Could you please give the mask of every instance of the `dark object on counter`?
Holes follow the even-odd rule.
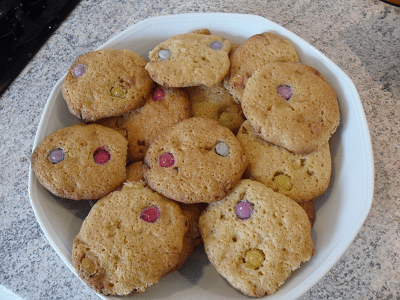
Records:
[[[0,97],[19,74],[35,54],[39,51],[42,46],[80,1],[81,0],[0,0]]]
[[[382,2],[385,2],[389,4],[393,4],[392,5],[400,7],[400,0],[382,0]]]

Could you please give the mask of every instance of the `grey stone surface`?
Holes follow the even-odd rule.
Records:
[[[30,155],[38,124],[48,96],[56,82],[79,55],[94,49],[131,25],[152,16],[193,12],[218,12],[256,14],[282,25],[313,45],[327,56],[350,76],[359,92],[371,132],[375,166],[375,189],[372,207],[364,225],[351,245],[339,261],[324,278],[303,296],[301,300],[320,299],[400,299],[400,153],[400,126],[398,117],[400,110],[400,8],[375,0],[318,1],[304,0],[293,1],[283,0],[255,0],[195,1],[157,0],[141,1],[83,0],[59,28],[0,99],[0,159],[2,172],[0,172],[0,283],[24,299],[99,299],[64,264],[49,244],[36,220],[30,204],[27,185]]]

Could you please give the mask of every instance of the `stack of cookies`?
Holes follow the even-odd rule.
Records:
[[[129,50],[98,50],[83,55],[71,66],[62,87],[62,93],[70,112],[83,122],[54,132],[46,137],[33,152],[31,159],[32,168],[41,184],[57,197],[78,200],[97,200],[73,242],[72,262],[80,278],[98,293],[109,295],[127,295],[144,291],[163,276],[180,268],[195,249],[202,245],[212,265],[234,288],[253,298],[275,293],[295,269],[314,255],[314,246],[311,236],[311,229],[315,218],[314,199],[325,192],[329,185],[331,173],[331,159],[329,140],[338,127],[340,116],[336,92],[317,70],[300,62],[295,49],[287,40],[273,33],[267,32],[252,36],[240,45],[234,45],[226,38],[212,34],[205,29],[171,37],[150,51],[149,60]]]

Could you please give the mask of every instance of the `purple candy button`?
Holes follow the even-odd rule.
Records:
[[[238,203],[235,208],[235,213],[238,218],[242,220],[245,220],[250,218],[253,212],[253,208],[251,204],[245,200]]]
[[[72,72],[72,73],[74,77],[79,77],[83,75],[86,71],[86,67],[85,66],[81,64],[77,64],[74,68]]]
[[[282,85],[277,88],[277,92],[283,99],[288,100],[290,99],[292,95],[292,91],[291,87],[286,85]]]
[[[65,156],[64,151],[60,148],[55,148],[50,152],[48,157],[49,161],[53,164],[56,164],[64,160]]]
[[[211,48],[215,50],[219,50],[222,49],[223,45],[224,44],[220,41],[213,41],[210,45]]]

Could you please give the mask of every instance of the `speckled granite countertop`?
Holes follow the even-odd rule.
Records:
[[[64,264],[47,241],[37,221],[30,205],[28,193],[28,176],[30,155],[39,121],[48,97],[53,87],[77,56],[96,48],[113,36],[135,23],[152,16],[193,12],[217,12],[255,14],[262,16],[287,28],[320,50],[350,76],[359,92],[371,132],[375,166],[375,190],[372,208],[363,226],[354,241],[339,261],[323,279],[300,299],[400,299],[400,155],[398,149],[400,142],[400,125],[397,118],[400,110],[400,8],[375,0],[318,1],[302,0],[297,1],[279,0],[260,1],[248,0],[185,1],[161,0],[137,1],[83,0],[59,28],[0,99],[0,128],[1,132],[0,157],[2,169],[0,176],[0,246],[0,284],[24,299],[98,299],[95,293],[85,286]]]

